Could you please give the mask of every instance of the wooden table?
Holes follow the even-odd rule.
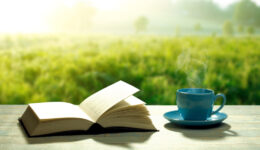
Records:
[[[177,109],[176,106],[148,106],[149,109],[156,126],[159,128],[160,132],[134,132],[116,133],[94,134],[65,135],[38,137],[28,137],[19,123],[17,119],[22,115],[26,107],[25,105],[0,105],[0,150],[18,150],[22,149],[27,150],[33,149],[50,150],[68,150],[72,149],[83,150],[92,149],[96,150],[101,149],[140,149],[144,150],[157,149],[170,149],[174,150],[183,149],[181,150],[190,149],[204,149],[208,150],[219,149],[228,149],[226,150],[235,149],[260,149],[260,106],[225,106],[222,111],[227,113],[229,115],[223,124],[213,128],[203,129],[191,129],[178,127],[169,123],[167,120],[163,118],[163,114],[168,111]]]

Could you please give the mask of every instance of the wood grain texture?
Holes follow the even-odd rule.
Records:
[[[166,119],[163,118],[163,114],[168,111],[177,109],[177,106],[147,106],[150,112],[155,125],[161,131],[157,132],[127,132],[95,134],[84,133],[76,134],[72,134],[38,137],[28,137],[19,123],[18,118],[22,115],[27,105],[0,105],[0,150],[27,150],[34,149],[38,150],[71,149],[132,149],[172,149],[176,150],[181,149],[193,149],[191,150],[200,149],[208,149],[212,150],[219,149],[260,149],[260,106],[225,106],[222,112],[226,112],[228,114],[228,118],[219,126],[213,128],[203,129],[191,129],[178,127],[169,123]]]

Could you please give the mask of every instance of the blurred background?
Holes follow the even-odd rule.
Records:
[[[63,101],[78,104],[93,93],[119,80],[123,80],[141,89],[141,91],[135,95],[149,104],[176,104],[175,98],[177,89],[190,87],[214,89],[216,93],[224,93],[227,97],[227,104],[260,104],[260,0],[7,0],[0,0],[0,104],[25,104],[34,102]]]

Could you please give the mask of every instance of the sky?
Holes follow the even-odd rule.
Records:
[[[213,0],[214,2],[218,4],[221,8],[225,8],[229,6],[231,4],[240,0]],[[253,0],[256,4],[260,5],[260,0]]]
[[[62,3],[67,6],[73,6],[78,0],[0,0],[0,32],[38,32],[44,32],[48,30],[48,26],[46,22],[46,18],[49,14],[58,4]],[[107,11],[120,10],[120,6],[125,2],[130,0],[80,0],[83,1],[91,1],[94,6],[96,7],[98,11]],[[223,8],[239,0],[212,0],[216,3]],[[260,0],[253,0],[259,5],[260,5]]]

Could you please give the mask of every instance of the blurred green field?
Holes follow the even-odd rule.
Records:
[[[176,104],[175,99],[175,95],[176,89],[190,87],[201,87],[213,89],[218,93],[221,92],[227,95],[227,104],[260,104],[260,37],[184,37],[150,36],[146,35],[132,36],[120,36],[98,35],[87,36],[77,35],[2,35],[0,38],[0,104],[25,104],[34,102],[57,101],[64,101],[78,104],[87,97],[96,91],[110,84],[119,80],[123,80],[141,89],[141,91],[136,95],[148,104]]]

